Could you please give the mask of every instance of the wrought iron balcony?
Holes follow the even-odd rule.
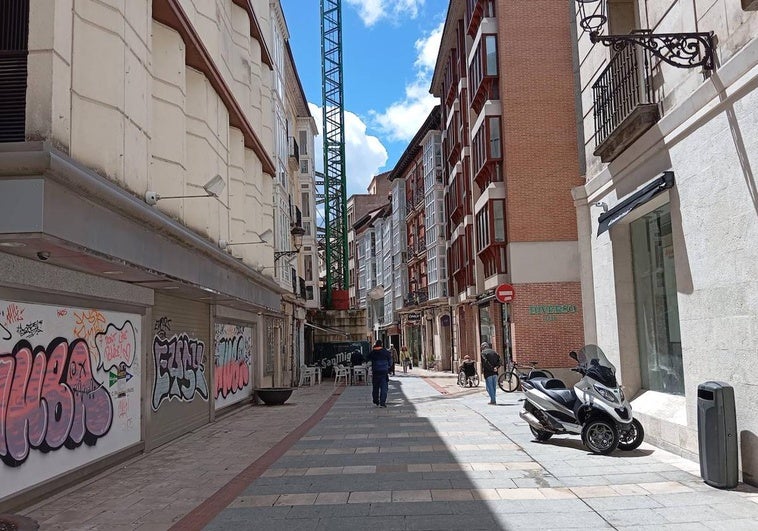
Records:
[[[408,293],[404,300],[404,306],[414,306],[428,301],[428,288],[425,287],[418,290],[412,291]]]
[[[599,76],[593,86],[594,114],[596,147],[594,154],[601,157],[602,162],[609,162],[613,160],[660,119],[660,111],[653,90],[650,52],[643,48],[628,45],[620,46],[607,67]]]

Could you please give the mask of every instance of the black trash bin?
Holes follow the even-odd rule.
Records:
[[[738,450],[734,390],[732,386],[723,382],[709,381],[698,385],[698,439],[701,476],[707,484],[719,488],[735,488],[738,483]]]

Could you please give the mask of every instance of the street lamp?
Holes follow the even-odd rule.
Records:
[[[253,232],[254,235],[260,239],[257,241],[232,242],[222,239],[218,241],[218,245],[220,249],[225,250],[230,246],[243,245],[248,245],[263,244],[270,243],[266,240],[273,232],[269,229],[260,234]]]
[[[278,251],[274,252],[274,264],[280,259],[284,257],[292,256],[298,254],[302,246],[302,241],[305,231],[302,226],[293,224],[290,232],[291,236],[292,234],[294,250],[284,251]]]
[[[705,70],[714,70],[714,53],[713,32],[669,33],[654,34],[651,30],[637,30],[627,35],[602,35],[602,29],[608,20],[606,0],[575,0],[578,5],[580,18],[579,25],[588,32],[591,43],[599,43],[617,51],[622,49],[628,44],[640,46],[646,49],[656,57],[668,64],[680,68],[692,68],[700,66]]]
[[[201,195],[164,196],[159,195],[156,191],[146,191],[144,199],[146,203],[152,206],[156,205],[159,200],[168,199],[200,198],[209,197],[218,197],[225,187],[225,183],[223,179],[220,175],[216,175],[205,184],[203,188],[206,193]]]

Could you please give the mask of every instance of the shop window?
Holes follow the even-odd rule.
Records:
[[[479,329],[480,343],[487,342],[493,346],[495,337],[494,323],[491,318],[489,305],[487,304],[479,306]]]
[[[632,253],[636,312],[642,386],[646,389],[677,395],[684,395],[684,382],[674,257],[670,209],[668,204],[631,223]]]

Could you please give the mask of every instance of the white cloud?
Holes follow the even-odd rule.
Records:
[[[354,7],[357,11],[364,24],[369,27],[386,18],[392,21],[396,21],[403,17],[407,17],[413,19],[417,17],[420,7],[424,5],[425,0],[347,0],[348,4]]]
[[[429,93],[430,84],[436,61],[444,26],[444,22],[428,34],[416,41],[415,46],[417,57],[413,65],[417,68],[416,78],[406,86],[404,99],[392,103],[384,112],[370,111],[371,115],[382,132],[392,141],[410,141],[433,108],[440,101]]]
[[[377,137],[366,134],[366,124],[354,113],[345,110],[343,129],[345,141],[345,153],[347,192],[348,196],[359,193],[366,193],[366,189],[370,181],[387,162],[388,152]],[[317,171],[323,172],[323,157],[322,108],[309,102],[310,111],[317,123],[319,135],[315,140],[315,165]]]

